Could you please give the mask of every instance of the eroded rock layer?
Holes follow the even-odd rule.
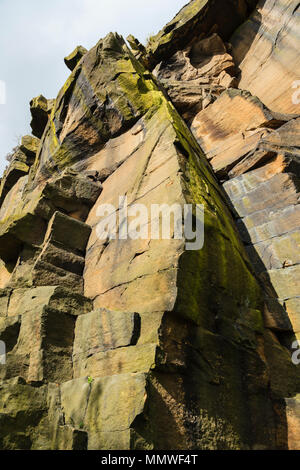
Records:
[[[231,39],[234,58],[241,71],[240,88],[249,90],[252,94],[256,95],[268,106],[275,111],[289,113],[299,113],[299,93],[292,100],[292,95],[296,92],[295,88],[299,87],[299,83],[295,83],[299,78],[300,61],[299,54],[299,44],[300,34],[299,30],[300,16],[300,6],[298,0],[286,0],[282,1],[272,0],[260,0],[255,10],[247,21],[236,31]]]
[[[258,2],[227,2],[228,23],[221,16],[220,1],[192,1],[153,39],[147,49],[130,36],[131,51],[120,36],[111,33],[88,52],[81,45],[65,60],[72,73],[55,100],[37,99],[31,103],[36,138],[24,138],[0,184],[0,340],[6,344],[6,364],[0,366],[0,447],[8,449],[298,449],[300,425],[299,406],[300,380],[298,367],[291,360],[291,344],[299,334],[299,208],[299,117],[283,105],[272,108],[262,92],[258,98],[238,87],[239,71],[234,48],[226,40],[248,16]],[[117,208],[125,195],[129,209],[142,204],[149,212],[155,203],[183,208],[185,204],[204,205],[204,247],[189,251],[186,238],[155,239],[147,223],[144,238],[99,237],[99,223],[105,219],[98,209],[106,205]],[[118,236],[123,231],[119,210],[116,219]]]

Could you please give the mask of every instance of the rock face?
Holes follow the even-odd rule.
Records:
[[[300,29],[300,15],[299,2],[295,0],[287,0],[280,2],[273,0],[261,0],[248,20],[236,31],[231,39],[234,58],[241,71],[240,88],[249,90],[253,95],[257,95],[265,104],[275,111],[289,113],[299,113],[299,93],[295,90],[298,86],[300,62],[299,53]]]
[[[208,37],[211,33],[216,32],[224,39],[227,40],[234,31],[247,17],[257,3],[257,0],[192,0],[176,15],[174,19],[167,24],[160,32],[149,41],[148,54],[147,60],[153,65],[168,58],[178,51],[184,49],[185,46],[197,37]]]
[[[205,108],[212,102],[229,86],[235,86],[238,80],[234,77],[236,70],[235,65],[231,56],[227,51],[226,47],[221,38],[215,33],[207,38],[196,40],[183,51],[179,51],[173,55],[167,60],[159,64],[152,73],[163,83],[172,101],[184,119],[188,122],[199,111]]]
[[[46,126],[48,122],[49,116],[54,105],[54,100],[47,100],[43,95],[39,95],[39,96],[32,99],[30,103],[30,111],[32,116],[32,120],[30,124],[32,130],[32,134],[40,139],[42,136]]]
[[[86,49],[82,46],[77,46],[73,52],[66,57],[65,57],[64,61],[67,67],[72,71],[73,71],[76,66],[83,56],[87,53],[87,49]]]
[[[231,177],[248,171],[275,155],[279,145],[284,148],[284,143],[280,137],[282,125],[289,122],[293,123],[294,116],[275,113],[266,108],[258,98],[251,95],[248,91],[237,89],[228,89],[209,107],[196,115],[192,123],[192,129],[199,143],[203,149],[215,172],[220,177],[226,179],[229,172]],[[285,147],[292,152],[298,153],[297,144],[297,124],[294,132],[296,137],[292,140],[293,146],[286,138]],[[274,139],[278,139],[278,145],[271,145]]]
[[[75,51],[70,60],[72,73],[50,108],[43,100],[33,106],[44,111],[33,116],[41,141],[26,136],[1,181],[0,236],[0,340],[6,342],[6,364],[0,367],[0,445],[2,449],[298,449],[300,372],[292,360],[292,343],[299,334],[299,125],[299,116],[286,113],[286,109],[276,109],[238,86],[238,70],[228,38],[245,20],[257,2],[227,2],[225,11],[218,2],[193,0],[145,48],[130,36],[131,51],[120,36],[111,33],[88,52]],[[191,236],[177,236],[174,226],[168,237],[154,236],[148,219],[135,221],[137,207],[144,208],[163,232],[160,211],[153,213],[153,208],[163,204],[181,211],[185,204],[195,205],[193,218],[196,224],[196,203],[204,206],[204,245],[190,250]],[[131,237],[124,236],[123,203],[125,195]],[[115,236],[101,236],[101,229],[115,219]],[[19,161],[27,167],[16,171]]]

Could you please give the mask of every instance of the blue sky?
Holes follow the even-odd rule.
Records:
[[[158,32],[189,0],[153,0],[145,2],[141,0],[54,0],[49,1],[33,0],[0,0],[0,81],[6,82],[6,104],[0,104],[0,174],[6,166],[5,156],[17,143],[19,136],[30,133],[30,121],[29,102],[32,97],[42,94],[48,98],[54,98],[70,73],[62,60],[80,43],[88,49],[95,45],[97,41],[111,31],[116,31],[125,37],[131,33],[144,43],[147,36]]]

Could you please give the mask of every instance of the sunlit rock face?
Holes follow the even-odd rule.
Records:
[[[299,80],[300,59],[299,54],[300,30],[300,15],[299,2],[295,0],[278,1],[274,0],[260,0],[255,10],[248,20],[234,33],[231,39],[234,58],[241,71],[240,88],[249,90],[252,94],[257,96],[274,111],[288,113],[299,113],[299,93],[296,93],[297,84],[295,82]]]
[[[187,67],[188,54],[197,43],[195,39],[184,43],[184,49],[171,52],[172,56],[162,61],[157,69],[166,88],[175,105],[183,115],[226,192],[244,244],[264,291],[265,305],[264,320],[268,333],[268,345],[270,371],[274,366],[274,351],[281,347],[290,351],[294,340],[299,337],[299,180],[299,91],[297,91],[299,63],[299,2],[288,1],[284,2],[263,1],[258,3],[253,13],[233,34],[226,46],[226,52],[230,54],[235,67],[230,69],[231,81],[216,89],[216,76],[212,72],[205,75],[207,83],[198,87],[198,102],[193,84],[198,71],[191,76],[191,60]],[[297,397],[288,404],[288,387],[283,391],[275,369],[271,382],[286,400],[287,408],[287,447],[299,448],[295,437],[299,424]],[[205,64],[213,64],[221,56],[212,46],[213,32]],[[193,64],[204,61],[201,52],[198,61],[194,57]],[[203,101],[203,90],[206,86],[206,96]],[[179,80],[175,86],[174,77]]]
[[[291,359],[291,344],[299,332],[298,252],[299,136],[299,117],[276,110],[238,85],[240,77],[232,46],[227,40],[246,19],[258,2],[228,2],[228,23],[221,15],[220,2],[193,0],[145,48],[134,38],[130,38],[131,51],[120,36],[111,33],[88,52],[80,46],[65,60],[72,72],[42,123],[42,139],[24,138],[0,184],[0,340],[6,343],[6,363],[0,366],[0,447],[4,449],[142,449],[285,449],[298,447],[300,377],[298,369]],[[204,206],[204,244],[191,251],[188,236],[178,237],[174,226],[166,239],[153,237],[151,220],[143,224],[143,237],[123,237],[120,199],[126,197],[130,228],[136,216],[132,211],[138,205],[150,213],[155,204],[183,209],[188,204]],[[103,206],[116,208],[116,237],[100,237]]]

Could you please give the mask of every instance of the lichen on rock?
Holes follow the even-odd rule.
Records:
[[[0,339],[8,344],[6,365],[0,368],[0,447],[4,449],[114,450],[277,449],[297,447],[296,435],[300,384],[298,369],[291,361],[288,342],[299,332],[297,292],[298,260],[296,255],[298,199],[297,162],[291,153],[296,152],[297,117],[272,111],[259,99],[238,88],[237,68],[227,40],[255,6],[256,1],[226,1],[226,19],[221,14],[220,1],[192,1],[154,38],[146,50],[133,36],[128,39],[132,52],[120,35],[110,33],[89,51],[76,49],[67,61],[72,73],[51,105],[42,97],[32,102],[34,127],[41,140],[26,137],[1,182],[0,237]],[[154,204],[204,206],[204,245],[199,250],[187,250],[187,238],[156,239],[149,235],[141,239],[98,237],[99,207],[107,203],[117,207],[124,194],[129,207],[142,203],[149,212]],[[200,101],[183,94],[183,89],[202,97]],[[296,145],[291,151],[290,136]],[[283,224],[287,216],[288,234]]]

